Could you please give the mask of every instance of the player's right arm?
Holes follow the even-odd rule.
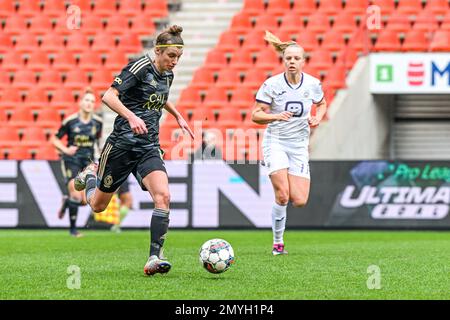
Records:
[[[138,117],[122,103],[118,97],[120,92],[114,87],[110,87],[103,96],[102,100],[107,106],[129,122],[131,129],[135,134],[146,134],[148,131],[145,123],[142,119]]]
[[[280,112],[282,113],[274,114],[268,113],[270,108],[270,106],[264,103],[258,102],[256,102],[255,106],[252,112],[252,121],[258,124],[267,124],[276,121],[286,121],[290,119],[292,117],[293,113],[286,111]]]
[[[64,135],[67,135],[69,130],[69,126],[67,121],[65,121],[59,129],[56,134],[52,135],[51,139],[51,143],[55,146],[55,148],[64,154],[68,155],[69,156],[73,156],[79,148],[76,146],[65,146],[61,139]]]

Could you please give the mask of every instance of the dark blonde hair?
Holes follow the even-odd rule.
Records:
[[[270,32],[266,30],[266,35],[265,33],[264,39],[272,45],[276,51],[280,53],[284,53],[284,52],[288,47],[293,46],[301,48],[296,42],[291,40],[291,41],[284,42],[282,41],[276,36]]]
[[[155,46],[160,48],[163,49],[167,46],[173,45],[176,46],[183,46],[184,42],[181,36],[183,29],[181,26],[173,25],[168,28],[158,35],[158,36],[156,40]]]

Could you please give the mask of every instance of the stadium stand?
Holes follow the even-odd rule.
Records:
[[[157,21],[167,20],[168,4],[167,0],[125,1],[103,0],[46,0],[42,1],[28,0],[0,0],[0,79],[2,86],[0,93],[0,119],[1,125],[0,159],[59,159],[55,149],[48,140],[50,133],[56,130],[65,116],[78,110],[77,95],[87,86],[93,87],[99,94],[105,91],[111,83],[114,75],[126,64],[131,56],[142,54],[142,40],[154,36]],[[77,23],[70,24],[66,16],[82,12],[82,19]]]

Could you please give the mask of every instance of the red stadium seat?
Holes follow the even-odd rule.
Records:
[[[119,44],[117,48],[127,53],[136,53],[141,52],[143,47],[142,43],[137,34],[132,33],[123,34],[120,38]]]
[[[2,125],[0,128],[0,135],[3,139],[0,139],[0,146],[1,148],[18,146],[19,140],[19,136],[16,129],[13,127],[9,127]]]
[[[449,41],[450,37],[450,30],[438,30],[434,35],[432,41],[430,45],[430,50],[434,52],[446,52],[450,51],[450,45]]]
[[[117,50],[113,50],[113,51],[106,54],[106,61],[104,67],[105,67],[109,70],[117,73],[121,70],[127,65],[128,61],[128,59],[125,53],[121,51]]]
[[[47,136],[45,132],[42,128],[38,127],[35,127],[31,126],[33,127],[28,127],[23,130],[23,137],[20,143],[20,145],[30,147],[38,147],[42,145],[46,140],[47,142]]]
[[[53,92],[51,96],[51,98],[50,105],[52,109],[56,109],[61,114],[67,114],[67,112],[71,109],[75,108],[77,106],[74,97],[71,92],[71,91],[64,88],[59,88]]]
[[[96,15],[103,17],[107,17],[113,15],[117,13],[116,3],[115,1],[107,0],[96,0],[94,3],[93,13]]]
[[[223,88],[213,87],[207,91],[205,99],[203,103],[204,106],[208,108],[214,108],[219,109],[224,107],[228,102],[228,100],[226,92]]]
[[[265,71],[256,67],[251,69],[246,72],[245,77],[243,82],[243,86],[251,93],[251,90],[257,90],[267,78],[267,75]]]
[[[36,87],[28,91],[24,102],[23,105],[31,110],[35,110],[40,109],[47,108],[49,103],[47,94],[46,93],[42,88]]]
[[[201,90],[205,90],[209,88],[214,85],[215,80],[214,79],[214,73],[211,69],[204,67],[196,70],[191,81],[191,87],[197,89]]]
[[[335,15],[342,11],[342,0],[320,0],[320,5],[318,10],[319,12],[324,13],[328,15]]]
[[[49,143],[49,144],[44,145],[39,147],[34,150],[32,150],[36,152],[34,159],[39,160],[57,160],[59,159],[59,155],[55,147]]]
[[[230,29],[231,30],[241,35],[245,34],[251,30],[252,29],[252,25],[250,19],[250,15],[244,12],[243,12],[236,14],[232,19]]]
[[[252,67],[253,63],[252,55],[250,51],[242,49],[239,50],[234,52],[229,66],[238,70],[245,70],[248,68]]]
[[[24,67],[24,61],[20,55],[12,50],[10,50],[10,52],[4,54],[2,61],[2,67],[1,65],[2,70],[10,72],[23,69]]]
[[[367,1],[345,1],[345,12],[354,15],[362,16],[366,14],[367,6],[368,8]]]
[[[337,15],[334,20],[333,26],[333,30],[334,30],[346,33],[353,33],[356,28],[357,28],[355,18],[355,16],[345,11]]]
[[[73,33],[69,35],[67,39],[67,43],[66,47],[70,52],[75,53],[80,53],[84,51],[89,49],[90,47],[89,41],[87,35],[84,34],[79,31],[74,31]]]
[[[225,68],[220,71],[218,75],[218,79],[216,83],[216,86],[220,88],[226,89],[226,90],[235,88],[241,85],[241,81],[239,72],[238,71],[231,68]]]
[[[436,15],[429,12],[424,11],[419,14],[419,16],[418,14],[414,20],[413,30],[419,30],[425,32],[432,32],[436,31],[439,27],[438,23],[438,19],[436,19]]]
[[[128,24],[128,19],[123,16],[119,14],[115,14],[107,19],[107,21],[106,32],[112,35],[121,35],[130,32],[129,23]]]
[[[316,1],[314,0],[295,0],[293,1],[294,5],[291,11],[296,14],[298,14],[301,16],[308,16],[312,14],[317,10],[316,5]]]
[[[79,19],[75,16],[68,20],[65,14],[64,16],[57,18],[55,27],[53,30],[53,32],[59,35],[66,36],[70,35],[74,32],[82,31],[81,30],[81,24],[84,20],[85,18],[90,17],[90,15],[82,18],[80,15]]]
[[[167,17],[169,13],[168,8],[167,1],[165,0],[145,0],[144,2],[145,6],[143,14],[147,16],[160,18],[165,17]]]
[[[31,20],[31,25],[29,29],[30,32],[36,35],[44,35],[51,31],[53,27],[52,24],[51,20],[47,17],[42,15],[37,15],[39,16],[34,16]]]
[[[344,65],[337,65],[339,66],[335,66],[327,71],[325,80],[327,84],[327,86],[335,90],[337,89],[344,88],[346,85],[345,81],[346,77],[346,69]]]
[[[379,35],[375,45],[374,48],[375,51],[400,51],[401,47],[397,32],[390,30],[383,30]]]
[[[394,31],[403,33],[408,32],[411,28],[411,24],[408,16],[404,14],[400,13],[393,13],[388,19],[386,30]]]
[[[351,69],[359,58],[357,50],[356,51],[353,47],[349,46],[341,52],[340,53],[340,59],[342,63],[343,63],[347,70]]]
[[[253,16],[263,14],[265,10],[264,0],[245,0],[244,3],[242,10],[242,12],[244,12]]]
[[[71,5],[79,6],[78,7],[82,10],[80,11],[88,13],[91,11],[92,7],[92,1],[90,0],[72,0],[70,1]]]
[[[155,24],[152,18],[148,16],[143,15],[139,15],[132,18],[132,22],[131,31],[132,32],[140,36],[148,36],[154,34],[156,30]]]
[[[31,0],[21,0],[20,2],[19,0],[19,5],[18,12],[21,16],[29,18],[40,14],[41,10],[40,3],[39,1]]]
[[[1,19],[9,17],[14,15],[15,13],[15,8],[14,3],[10,0],[0,0],[0,17]]]
[[[368,51],[371,47],[371,45],[368,33],[362,31],[364,30],[360,29],[354,32],[349,38],[349,40],[348,47],[360,52],[368,52]]]
[[[76,61],[73,53],[70,52],[65,50],[63,50],[54,55],[54,57],[52,67],[56,70],[65,72],[70,70],[73,69],[76,64]]]
[[[257,56],[256,68],[267,71],[272,70],[275,66],[280,65],[280,61],[279,54],[272,48],[266,48],[266,49],[260,52]]]
[[[422,9],[422,1],[420,0],[410,0],[406,1],[402,0],[403,1],[400,1],[396,10],[399,13],[404,14],[415,15],[419,13]]]
[[[36,82],[36,77],[34,73],[30,70],[26,69],[23,69],[16,71],[14,75],[14,79],[12,85],[15,88],[22,90],[28,90],[35,86]]]
[[[64,3],[64,1],[56,0],[45,0],[44,5],[43,13],[47,16],[53,18],[55,18],[66,14],[66,7]]]
[[[64,39],[62,35],[53,33],[49,33],[43,36],[42,37],[42,42],[40,48],[42,50],[48,53],[57,53],[65,49],[64,44]]]
[[[85,71],[94,71],[101,67],[102,63],[102,59],[101,55],[97,52],[91,51],[86,51],[80,54],[79,67],[79,68]]]
[[[425,12],[430,13],[434,15],[444,15],[449,12],[450,8],[449,7],[450,3],[446,0],[430,0],[432,1],[428,1],[424,10]]]
[[[106,91],[111,85],[114,79],[113,74],[112,76],[111,72],[106,69],[97,69],[93,74],[91,85],[96,91]]]
[[[39,87],[48,90],[53,90],[58,88],[62,86],[62,80],[61,76],[59,72],[53,69],[49,68],[41,73],[39,80]]]
[[[299,34],[294,36],[295,39],[298,44],[304,48],[304,50],[308,52],[317,49],[319,46],[317,38],[315,34],[316,33],[304,32],[300,31],[300,33]]]
[[[187,88],[182,91],[176,105],[178,109],[190,108],[194,108],[200,105],[201,104],[201,100],[199,92],[195,87],[189,86]]]
[[[310,66],[312,65],[308,65],[303,68],[303,72],[307,72],[306,73],[315,77],[319,79],[321,78],[321,71],[317,68]]]
[[[285,16],[282,17],[282,24],[279,30],[280,34],[282,32],[296,33],[301,32],[299,31],[303,29],[303,21],[302,16],[296,13],[292,12],[287,12]]]
[[[267,10],[267,14],[273,15],[276,16],[281,16],[290,11],[291,7],[290,0],[269,0],[269,4]]]
[[[16,107],[17,106],[21,104],[22,100],[21,94],[20,94],[19,90],[11,87],[9,88],[4,93],[3,91],[2,97],[0,101],[0,111],[4,114],[10,114],[9,110],[10,111]]]
[[[213,70],[219,70],[223,68],[223,67],[227,65],[227,59],[225,55],[225,52],[220,50],[215,49],[207,53],[207,55],[205,61],[204,66],[209,68]]]
[[[28,53],[32,53],[34,51],[38,48],[38,44],[36,36],[30,33],[26,32],[16,38],[16,44],[14,48],[15,51],[22,54]]]
[[[58,111],[57,109],[49,108],[47,105],[47,108],[43,109],[42,110],[38,112],[38,118],[36,124],[37,125],[41,128],[46,129],[53,129],[53,131],[56,131],[61,124],[61,115]]]
[[[102,33],[97,33],[95,36],[94,42],[92,46],[92,50],[96,51],[98,53],[106,53],[113,50],[116,46],[116,42],[115,41],[114,36],[106,32],[100,32]]]
[[[6,23],[4,28],[2,31],[9,35],[16,35],[14,36],[20,35],[27,31],[27,25],[26,21],[24,17],[16,14],[15,14],[11,16],[10,16],[6,19]]]
[[[239,87],[234,90],[233,90],[232,94],[231,103],[232,107],[238,109],[251,110],[255,102],[255,97],[253,93],[248,88],[244,87]],[[261,86],[265,79],[265,76],[264,79],[261,78],[262,81],[258,82]]]
[[[0,54],[3,54],[9,52],[13,47],[11,36],[5,33],[0,33]]]
[[[428,51],[428,48],[430,44],[430,40],[427,36],[423,31],[413,30],[411,30],[406,34],[404,42],[402,46],[402,51],[409,52],[424,52]]]
[[[321,47],[330,51],[338,51],[345,47],[344,35],[339,31],[337,31],[333,29],[329,31],[323,35],[322,43]]]
[[[251,51],[251,52],[264,50],[267,46],[267,42],[264,39],[265,34],[265,30],[259,29],[255,29],[245,35],[244,42],[242,46],[242,50],[246,50]],[[269,30],[271,29],[266,29]]]
[[[121,16],[132,17],[138,16],[142,14],[142,10],[141,1],[129,0],[121,0],[120,3],[119,13]]]
[[[65,82],[64,83],[64,87],[69,89],[76,90],[80,90],[84,89],[87,85],[88,83],[88,79],[86,73],[79,69],[72,69],[67,73]]]
[[[320,49],[314,51],[310,53],[310,59],[307,65],[313,67],[311,68],[316,68],[320,70],[326,70],[330,68],[333,64],[332,58],[330,52]]]
[[[27,64],[27,68],[34,71],[42,71],[48,69],[50,64],[48,56],[44,51],[37,50],[30,54]]]
[[[17,127],[21,127],[24,128],[30,126],[34,121],[34,116],[33,111],[23,106],[19,106],[12,110],[11,116],[9,121],[10,125],[13,125]]]
[[[377,6],[380,10],[381,15],[386,16],[392,14],[395,10],[395,0],[371,0],[371,2],[373,6]]]
[[[221,34],[218,42],[216,48],[222,50],[227,50],[225,51],[231,52],[239,49],[241,45],[240,42],[240,38],[239,34],[231,30],[226,30],[228,31],[225,31]]]
[[[103,25],[101,17],[94,15],[87,15],[81,19],[81,25],[79,31],[86,35],[95,36],[95,35],[103,30]]]
[[[441,29],[446,30],[450,30],[450,12],[448,13],[444,16],[444,19],[441,26]]]
[[[326,14],[319,12],[318,12],[308,17],[308,23],[306,27],[306,31],[307,31],[315,33],[324,33],[330,29],[330,23],[329,18]]]
[[[11,160],[24,160],[31,159],[31,154],[28,150],[27,148],[21,147],[13,147],[6,149],[6,155],[7,155],[6,159]]]
[[[278,21],[276,17],[268,13],[267,14],[260,16],[256,17],[256,23],[254,27],[254,29],[263,31],[268,30],[277,30],[278,28]]]

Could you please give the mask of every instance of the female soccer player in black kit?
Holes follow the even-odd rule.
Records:
[[[70,235],[77,237],[82,236],[76,229],[76,221],[79,205],[86,205],[85,194],[74,189],[74,179],[79,172],[88,165],[94,158],[94,147],[101,135],[102,129],[102,122],[101,118],[93,113],[95,98],[94,92],[90,89],[86,89],[79,103],[80,111],[67,117],[52,140],[54,145],[62,155],[62,171],[68,187],[69,197],[64,196],[62,207],[59,211],[58,215],[61,220],[67,208],[69,209],[70,231]],[[68,138],[67,146],[60,140],[66,134]]]
[[[170,269],[172,264],[162,258],[162,248],[169,224],[169,198],[168,177],[165,169],[159,142],[159,122],[163,107],[176,118],[180,127],[194,138],[193,134],[187,123],[173,105],[168,100],[169,91],[174,76],[172,70],[176,65],[183,52],[183,40],[181,36],[182,28],[178,26],[172,26],[157,36],[155,48],[155,58],[146,55],[128,64],[115,79],[113,83],[103,97],[103,102],[119,115],[115,119],[113,131],[106,141],[100,158],[99,165],[91,164],[75,178],[75,186],[77,190],[85,190],[87,200],[94,212],[101,212],[106,208],[113,194],[128,176],[133,173],[141,185],[142,189],[148,191],[153,200],[155,206],[152,216],[150,230],[150,256],[144,267],[144,274],[151,275],[158,273],[167,273]]]

